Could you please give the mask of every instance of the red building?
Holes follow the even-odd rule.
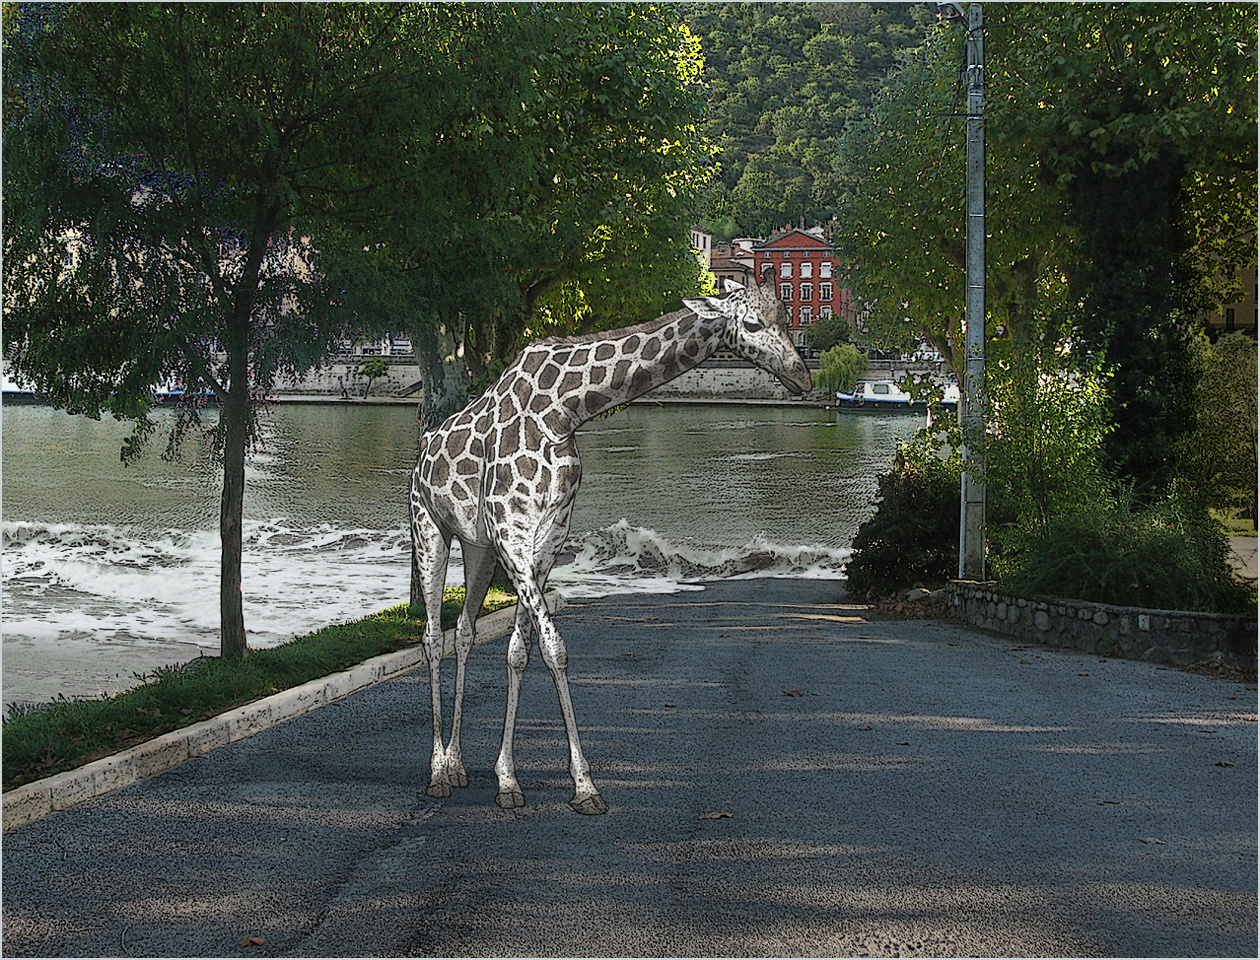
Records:
[[[773,273],[780,299],[786,306],[793,339],[798,346],[803,345],[806,330],[820,318],[836,315],[852,320],[853,316],[849,289],[843,285],[847,278],[834,248],[816,232],[793,228],[777,234],[753,248],[758,276],[764,279],[768,271]]]

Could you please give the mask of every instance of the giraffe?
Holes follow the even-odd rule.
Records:
[[[789,338],[785,307],[775,296],[773,283],[743,287],[729,280],[724,295],[684,300],[684,308],[639,325],[591,335],[538,339],[527,345],[490,390],[420,438],[420,452],[410,483],[410,519],[415,563],[426,607],[424,643],[430,671],[433,726],[429,797],[445,797],[468,782],[459,747],[466,661],[475,637],[475,618],[482,605],[497,558],[518,592],[518,605],[507,653],[507,698],[500,753],[494,767],[498,781],[497,805],[508,810],[526,805],[514,768],[513,740],[522,676],[529,657],[531,630],[537,633],[541,655],[554,681],[565,726],[575,791],[569,805],[580,814],[603,814],[608,808],[596,787],[582,751],[567,679],[567,651],[543,597],[552,564],[566,537],[582,473],[574,433],[582,423],[682,374],[724,347],[775,376],[797,395],[811,388],[810,374]],[[439,614],[452,538],[461,542],[467,595],[455,632],[456,676],[450,741],[444,742],[439,664],[445,651]]]

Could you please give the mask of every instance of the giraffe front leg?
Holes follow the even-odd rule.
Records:
[[[574,782],[575,793],[570,802],[571,809],[581,814],[596,815],[606,813],[609,809],[594,783],[582,749],[567,677],[567,650],[563,640],[553,622],[541,590],[536,588],[523,593],[531,594],[527,603],[533,613],[539,635],[539,647],[555,685],[568,739],[570,758],[570,772]]]
[[[507,698],[501,751],[494,767],[500,786],[495,802],[501,808],[512,809],[526,806],[524,796],[515,773],[513,748],[515,723],[518,709],[522,677],[528,661],[531,625],[528,613],[523,606],[518,604],[514,627],[509,643],[507,657]]]

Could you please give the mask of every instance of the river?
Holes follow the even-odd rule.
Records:
[[[7,703],[107,692],[134,683],[133,673],[217,651],[220,472],[195,439],[179,461],[163,461],[160,440],[136,465],[122,467],[118,452],[128,424],[72,417],[46,406],[3,408],[3,700]],[[917,416],[835,413],[808,406],[686,405],[642,402],[585,426],[578,436],[585,471],[567,544],[549,585],[570,597],[701,589],[700,581],[729,577],[797,576],[839,579],[858,525],[869,515],[878,475],[887,470],[896,447],[922,424]],[[270,406],[262,420],[262,442],[247,466],[243,571],[245,614],[250,645],[264,647],[402,602],[408,595],[407,483],[417,446],[414,407],[326,404]],[[448,582],[463,582],[456,552]]]

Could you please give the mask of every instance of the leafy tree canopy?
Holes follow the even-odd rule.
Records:
[[[718,177],[706,202],[710,224],[723,240],[739,234],[766,236],[786,223],[831,221],[843,190],[843,170],[837,159],[836,142],[848,123],[865,112],[869,98],[895,60],[896,51],[921,43],[922,25],[936,19],[932,4],[870,3],[775,3],[685,3],[688,25],[701,37],[711,112],[703,130],[720,147]]]

